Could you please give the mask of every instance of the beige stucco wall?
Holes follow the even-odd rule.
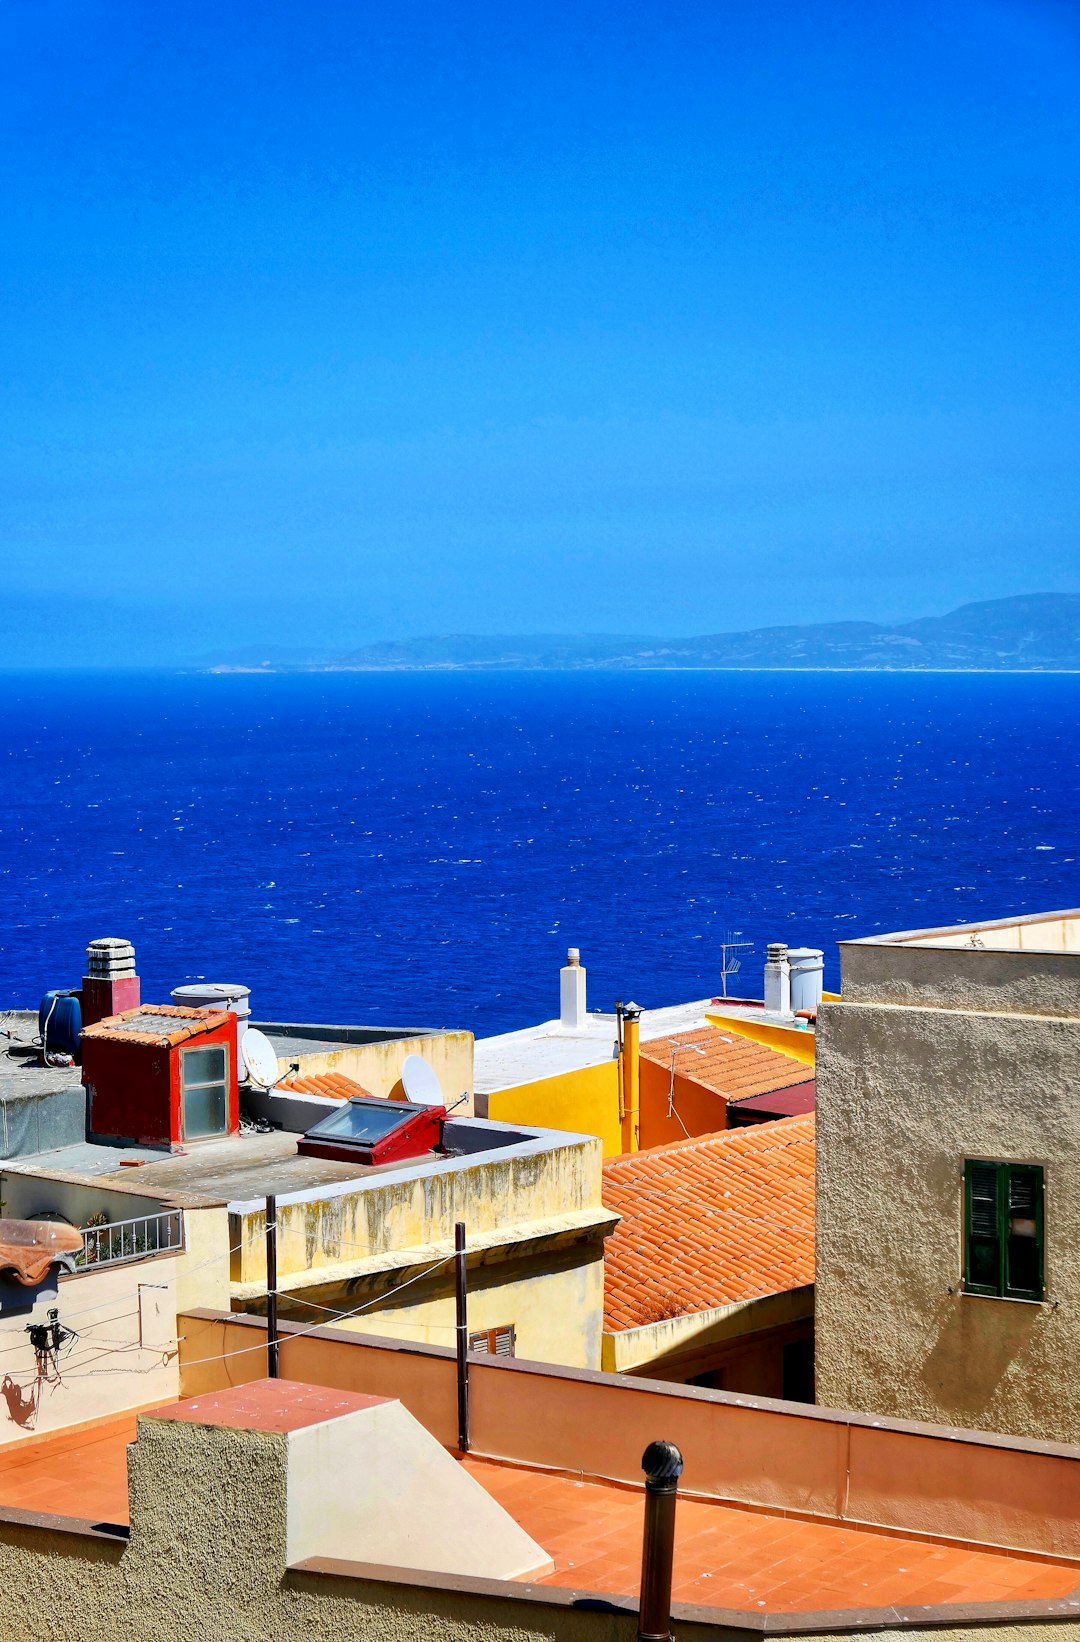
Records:
[[[404,1098],[400,1082],[402,1065],[407,1056],[415,1054],[430,1064],[438,1075],[448,1106],[464,1094],[468,1097],[457,1109],[457,1116],[473,1115],[473,1034],[463,1030],[363,1044],[343,1045],[340,1049],[315,1051],[294,1055],[304,1073],[313,1074],[335,1072],[353,1078],[372,1094],[379,1097]]]
[[[184,1253],[177,1259],[177,1305],[180,1310],[204,1306],[228,1308],[230,1300],[231,1271],[229,1238],[230,1234],[229,1215],[225,1205],[201,1209],[189,1208],[183,1211]]]
[[[603,1301],[603,1243],[590,1241],[567,1250],[535,1254],[514,1262],[504,1260],[468,1270],[468,1324],[470,1332],[514,1325],[516,1355],[533,1360],[589,1369],[600,1369]],[[424,1295],[417,1303],[386,1309],[370,1309],[339,1327],[358,1333],[445,1346],[454,1345],[456,1309],[450,1270],[436,1292]],[[362,1303],[359,1294],[341,1300],[342,1307]]]
[[[946,1008],[848,1002],[848,973],[845,967],[844,1003],[822,1005],[818,1025],[817,1102],[817,1396],[822,1404],[1080,1443],[1080,1404],[1075,1377],[1080,1345],[1080,1019],[958,1008],[954,991]],[[1042,1163],[1046,1171],[1046,1303],[1037,1304],[962,1295],[962,1163],[971,1157]],[[933,965],[955,963],[958,953],[919,953],[916,957]],[[971,953],[988,966],[979,985],[984,991],[1000,956]]]
[[[55,1297],[49,1290],[28,1311],[8,1311],[0,1320],[0,1445],[178,1396],[179,1374],[176,1334],[176,1259],[160,1256],[108,1268],[93,1268],[60,1280]],[[60,1323],[75,1331],[79,1338],[62,1346],[59,1379],[39,1380],[34,1353],[25,1330],[28,1323],[44,1323],[51,1307],[58,1309]]]

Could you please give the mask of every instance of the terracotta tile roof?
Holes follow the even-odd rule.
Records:
[[[603,1166],[603,1202],[624,1217],[605,1245],[605,1329],[614,1332],[803,1286],[814,1279],[815,1118],[809,1114],[685,1141],[610,1159]]]
[[[229,1020],[229,1011],[206,1009],[201,1010],[174,1006],[144,1005],[103,1019],[83,1029],[83,1036],[117,1042],[131,1042],[162,1047],[175,1045],[220,1026]]]
[[[374,1098],[370,1092],[355,1080],[343,1074],[330,1072],[317,1074],[292,1074],[280,1081],[276,1088],[280,1090],[344,1100],[354,1096]]]
[[[640,1056],[670,1071],[673,1048],[677,1074],[718,1092],[735,1101],[813,1080],[816,1069],[770,1047],[710,1025],[696,1030],[651,1040],[641,1045]]]

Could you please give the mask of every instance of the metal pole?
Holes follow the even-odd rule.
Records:
[[[267,1356],[268,1376],[274,1378],[279,1377],[278,1302],[277,1291],[278,1280],[277,1261],[277,1211],[276,1196],[270,1195],[266,1199],[266,1270],[267,1292]]]
[[[455,1269],[458,1447],[464,1453],[469,1451],[468,1334],[466,1271],[466,1226],[462,1221],[455,1224]]]
[[[670,1615],[677,1487],[683,1468],[683,1456],[676,1445],[662,1440],[651,1443],[643,1455],[642,1464],[646,1479],[646,1487],[641,1589],[639,1609],[638,1642],[670,1642]]]

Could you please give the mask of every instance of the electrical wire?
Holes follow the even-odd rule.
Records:
[[[340,1314],[339,1320],[344,1320],[357,1315],[384,1301],[451,1262],[456,1256],[450,1254],[382,1295],[376,1297],[349,1311]],[[223,1361],[233,1357],[267,1349],[265,1340],[254,1345],[183,1364],[185,1370],[208,1363]],[[307,1336],[329,1325],[322,1323],[315,1323],[306,1328],[291,1332],[286,1338],[293,1340]]]

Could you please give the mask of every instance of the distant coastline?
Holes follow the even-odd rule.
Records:
[[[1080,594],[1031,594],[965,605],[942,617],[926,617],[895,626],[856,621],[786,626],[684,638],[631,635],[439,635],[373,643],[346,653],[306,653],[268,644],[202,658],[201,670],[212,673],[321,673],[557,671],[675,671],[1080,673]]]

